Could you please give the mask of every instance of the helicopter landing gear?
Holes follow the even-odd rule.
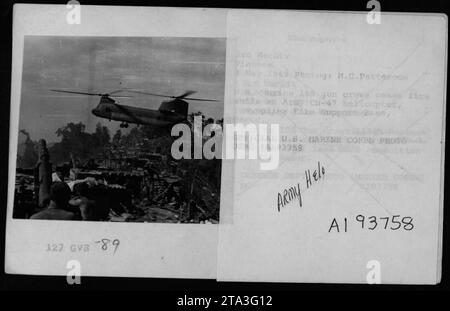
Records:
[[[129,124],[124,122],[120,124],[120,127],[123,128],[128,128],[129,125],[127,125]]]

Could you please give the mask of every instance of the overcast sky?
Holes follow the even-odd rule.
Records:
[[[92,115],[91,111],[98,103],[101,98],[92,96],[73,95],[51,92],[50,88],[100,93],[110,92],[123,87],[141,89],[150,92],[172,95],[179,95],[188,89],[199,92],[191,96],[196,97],[216,99],[221,102],[190,102],[190,112],[201,111],[208,117],[223,118],[223,107],[225,72],[225,38],[182,38],[78,37],[26,36],[25,40],[19,129],[25,129],[29,131],[33,140],[43,138],[50,142],[59,141],[55,133],[58,128],[70,122],[82,122],[87,125],[87,131],[92,131],[98,122],[108,126],[113,135],[121,122],[102,119]],[[133,95],[133,98],[119,98],[118,102],[127,105],[155,109],[159,108],[162,98],[142,95]]]

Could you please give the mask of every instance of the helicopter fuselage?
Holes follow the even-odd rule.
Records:
[[[126,123],[131,123],[144,125],[161,126],[170,126],[185,121],[185,117],[179,114],[169,111],[155,110],[129,106],[112,103],[101,103],[91,112],[96,116],[110,120],[120,121]]]

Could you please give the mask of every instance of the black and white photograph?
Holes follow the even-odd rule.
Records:
[[[164,307],[210,309],[231,307],[268,309],[285,301],[272,291],[331,290],[400,290],[407,289],[448,290],[448,215],[445,192],[446,123],[448,91],[448,15],[444,1],[412,2],[404,6],[381,0],[311,3],[279,3],[263,8],[244,3],[201,4],[133,3],[104,4],[71,0],[49,4],[16,4],[5,11],[10,23],[0,73],[5,76],[1,121],[3,166],[0,171],[5,197],[0,222],[6,226],[0,243],[3,286],[8,289],[145,289],[153,291],[173,291],[170,296],[148,297],[153,305],[159,298]],[[302,300],[299,295],[286,293],[297,307]],[[128,300],[118,296],[107,300]]]
[[[128,37],[26,36],[24,40],[23,67],[17,158],[16,183],[13,218],[25,219],[176,223],[218,223],[220,206],[221,159],[173,159],[170,146],[177,137],[170,136],[173,125],[184,123],[193,128],[195,116],[201,117],[202,126],[223,123],[223,110],[226,40],[221,38],[157,37]]]

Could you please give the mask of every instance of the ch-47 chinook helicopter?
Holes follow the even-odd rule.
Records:
[[[219,100],[187,97],[197,92],[193,91],[187,91],[181,95],[177,96],[164,95],[129,89],[118,90],[108,93],[93,93],[53,89],[50,91],[74,94],[93,96],[100,96],[100,103],[91,111],[95,116],[110,120],[121,121],[120,127],[127,128],[129,123],[141,125],[147,125],[157,127],[164,127],[171,126],[178,123],[186,122],[188,113],[188,101],[207,101],[216,102]],[[124,91],[129,92],[146,95],[169,98],[169,100],[163,101],[157,110],[152,109],[148,109],[118,104],[112,97],[118,98],[133,97],[126,95],[114,95]]]

